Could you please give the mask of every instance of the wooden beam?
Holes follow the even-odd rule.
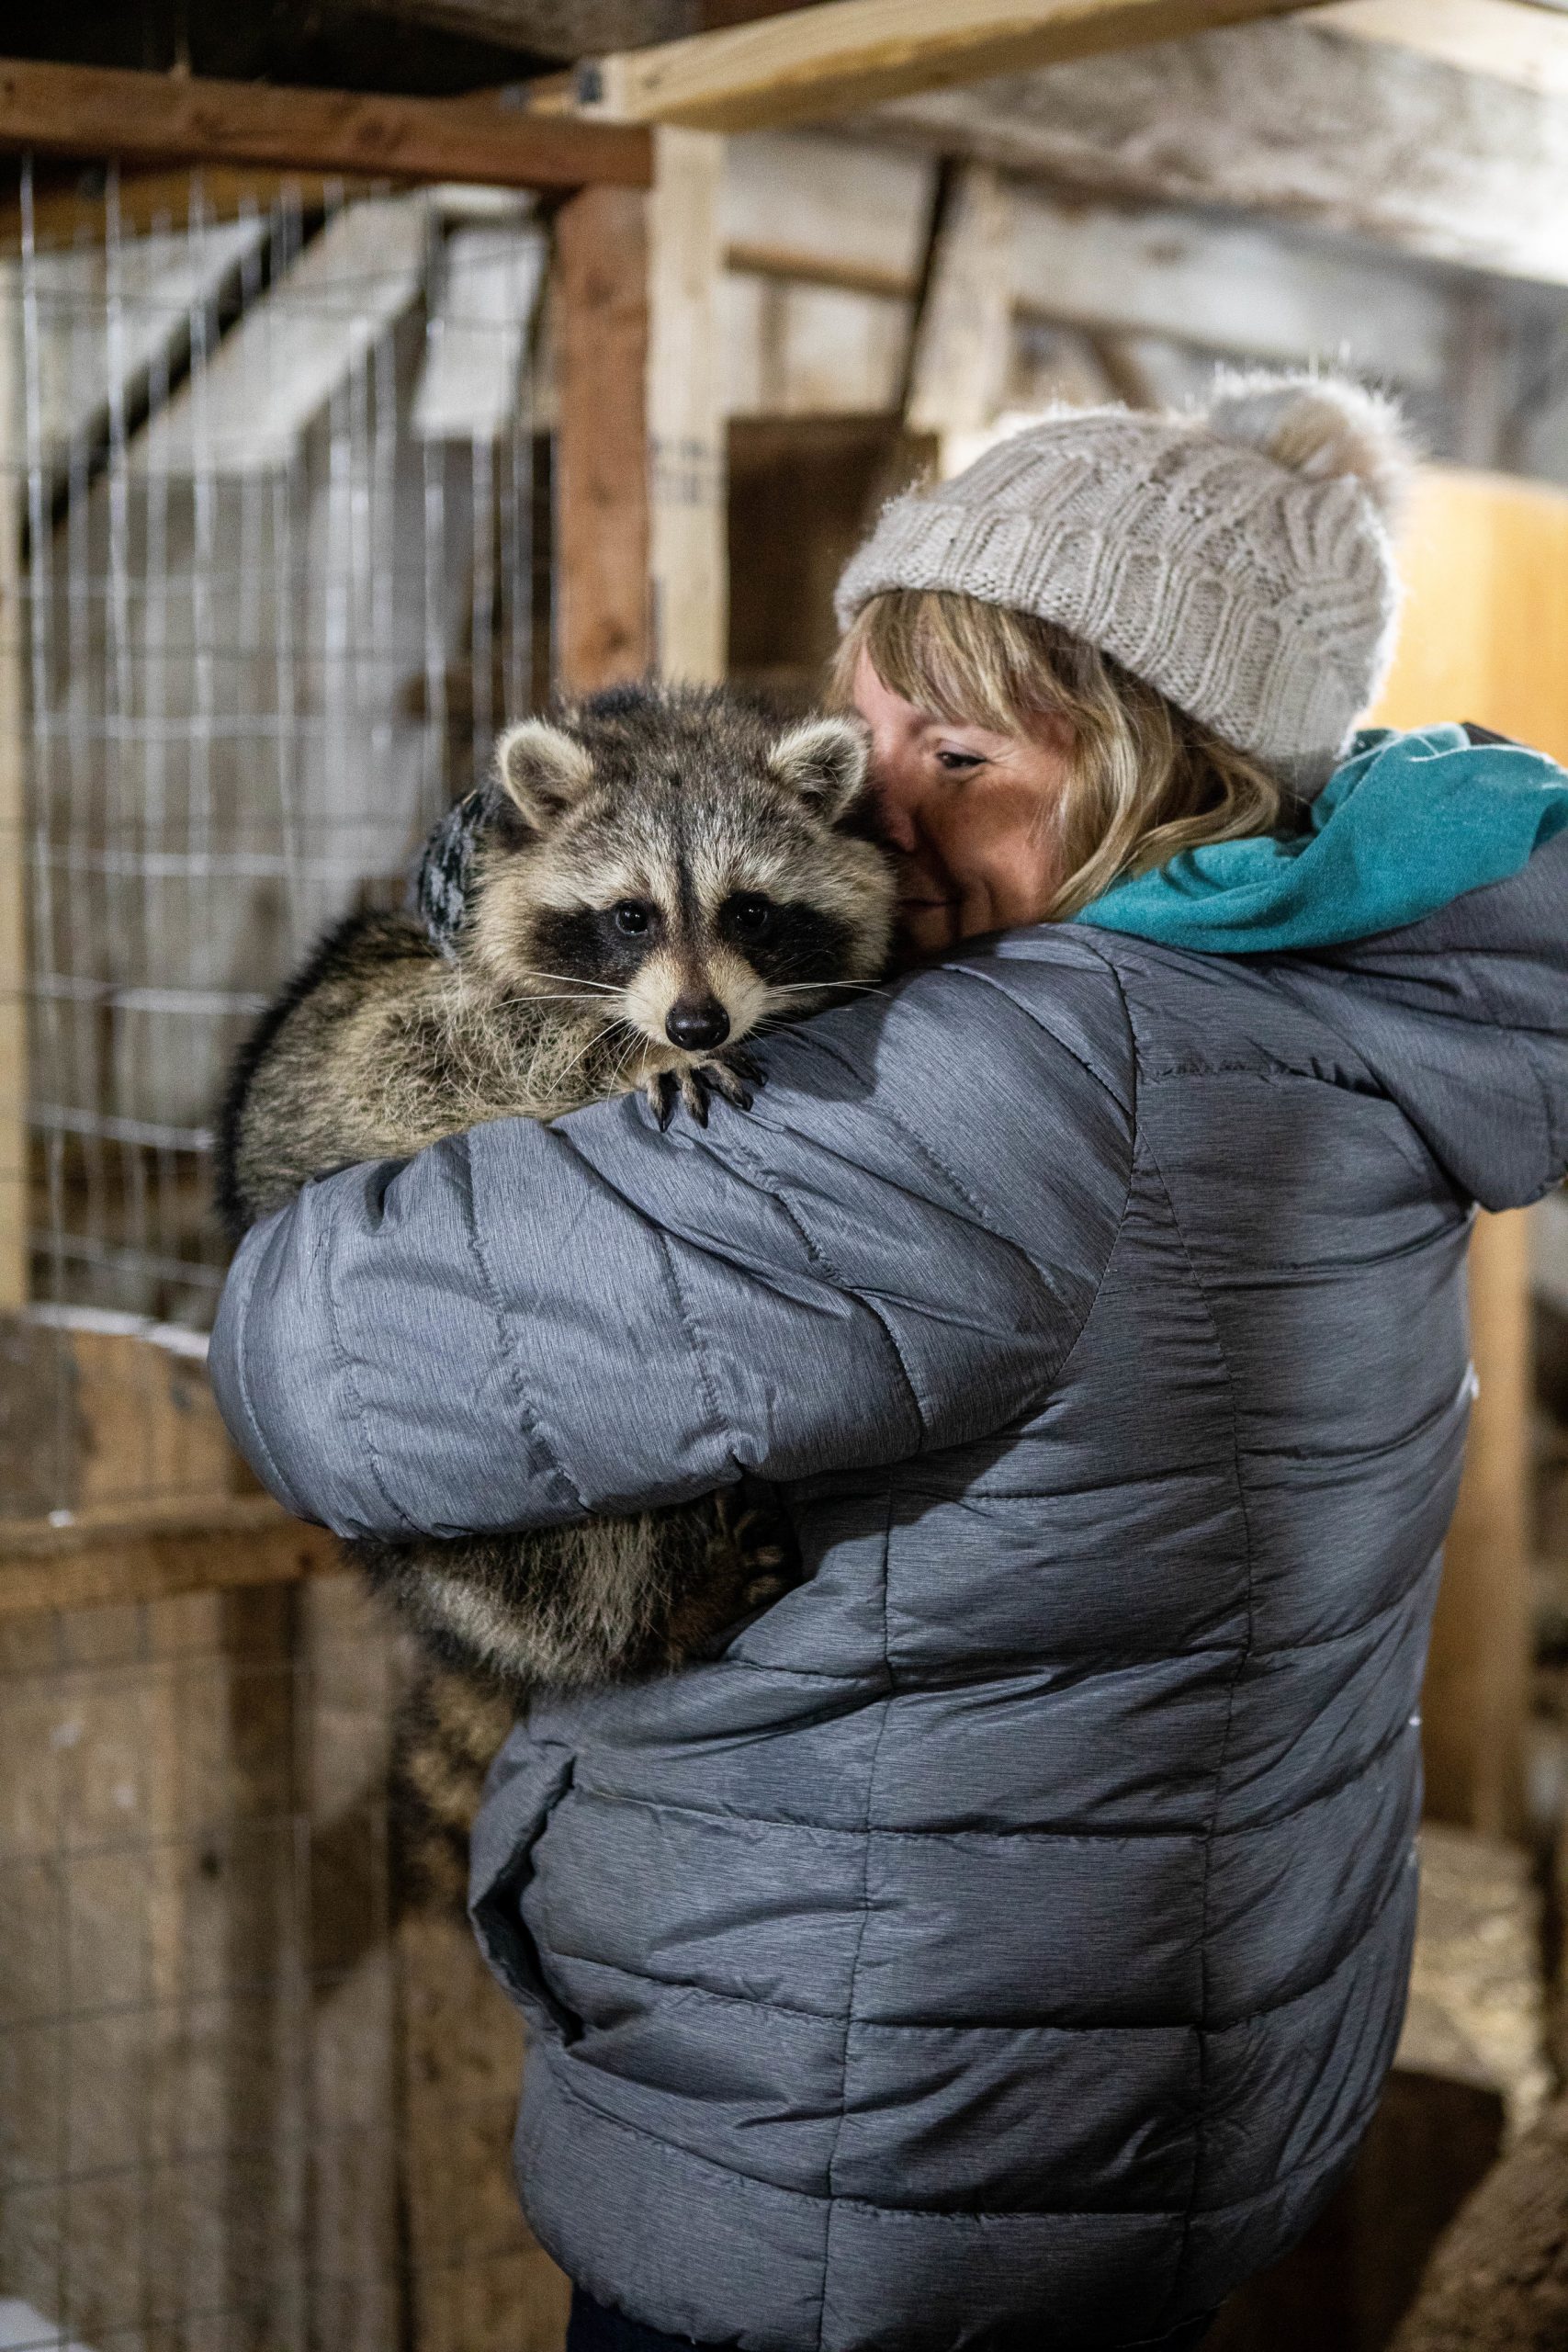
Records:
[[[202,1515],[199,1523],[146,1528],[129,1522],[39,1532],[31,1547],[7,1531],[0,1544],[0,1619],[51,1611],[85,1609],[161,1600],[177,1594],[293,1582],[304,1577],[341,1570],[344,1557],[335,1537],[290,1519],[268,1497],[236,1498]]]
[[[911,433],[971,434],[989,424],[1003,402],[1011,356],[1015,285],[1013,210],[1010,191],[992,167],[972,164],[958,173],[942,209],[925,298],[916,330],[905,423]]]
[[[933,92],[868,111],[860,128],[907,146],[977,158],[1050,183],[1057,195],[1247,212],[1256,235],[1269,214],[1293,230],[1314,229],[1382,244],[1404,254],[1561,286],[1568,283],[1568,103],[1507,80],[1330,28],[1331,8],[1308,13],[974,86]]]
[[[1529,1238],[1523,1212],[1477,1218],[1470,1265],[1472,1346],[1478,1385],[1460,1496],[1447,1544],[1423,1705],[1427,1803],[1433,1817],[1506,1838],[1523,1833],[1530,1648],[1528,1509],[1529,1487],[1530,1390]]]
[[[1188,36],[1221,27],[1298,12],[1303,0],[826,0],[826,4],[662,45],[593,60],[577,68],[575,96],[582,113],[620,123],[659,122],[731,131],[815,120],[908,94]]]
[[[28,1289],[28,1187],[25,773],[28,617],[24,598],[23,524],[26,482],[22,326],[19,276],[15,270],[0,269],[0,1310],[24,1306]]]
[[[1504,80],[1546,96],[1568,97],[1568,17],[1519,0],[1336,0],[1317,12],[1314,21],[1321,29],[1347,38],[1386,44],[1480,75]]]
[[[581,693],[646,674],[653,662],[647,410],[649,309],[647,198],[630,189],[594,187],[571,198],[557,216],[554,288],[558,413],[556,444],[556,674],[563,692]]]
[[[728,141],[719,212],[727,259],[730,268],[886,294],[911,296],[919,286],[931,216],[935,168],[931,160],[837,137],[795,134],[750,136]]]
[[[1055,198],[1043,190],[1017,189],[1011,260],[1013,300],[1023,311],[1099,331],[1168,337],[1245,356],[1285,362],[1345,363],[1404,387],[1440,388],[1447,379],[1459,311],[1449,280],[1372,251],[1352,250],[1294,234],[1287,228],[1168,209],[1135,209]]]
[[[728,623],[727,466],[719,300],[723,264],[718,202],[724,170],[724,141],[714,134],[673,129],[656,132],[656,179],[650,207],[649,400],[651,562],[656,666],[663,678],[715,684],[724,677]]]
[[[479,181],[511,187],[554,188],[602,184],[643,187],[651,180],[650,145],[637,130],[536,115],[499,99],[427,100],[226,82],[5,59],[0,62],[0,147],[141,163],[252,164],[310,172]]]

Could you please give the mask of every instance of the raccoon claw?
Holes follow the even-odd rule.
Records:
[[[733,1106],[743,1111],[750,1111],[754,1100],[753,1087],[747,1080],[760,1080],[760,1074],[748,1060],[745,1067],[740,1067],[740,1057],[731,1057],[722,1060],[714,1060],[705,1064],[694,1074],[705,1090],[716,1092]]]
[[[645,1082],[644,1092],[661,1132],[667,1131],[673,1117],[677,1102],[681,1098],[681,1091],[672,1073],[665,1071],[652,1074]]]
[[[700,1126],[705,1127],[708,1122],[709,1098],[707,1073],[705,1069],[688,1068],[681,1073],[679,1080],[680,1098],[692,1116]]]
[[[762,1082],[762,1073],[750,1057],[738,1052],[731,1053],[684,1068],[679,1073],[665,1071],[649,1077],[644,1083],[644,1093],[662,1132],[668,1129],[678,1102],[682,1104],[699,1125],[705,1127],[715,1094],[739,1110],[750,1111],[754,1100],[754,1088]]]

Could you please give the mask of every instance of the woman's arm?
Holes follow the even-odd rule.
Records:
[[[437,1145],[409,1162],[359,1166],[315,1185],[244,1242],[225,1293],[212,1345],[212,1380],[232,1434],[265,1481],[292,1509],[347,1533],[400,1536],[535,1526],[688,1499],[753,1471],[778,1480],[899,1459],[998,1430],[1043,1395],[1088,1314],[1126,1200],[1131,1163],[1131,1045],[1115,980],[1092,946],[1058,933],[1030,935],[825,1016],[765,1048],[770,1083],[749,1115],[720,1107],[705,1133],[683,1118],[665,1136],[636,1098],[598,1105],[549,1127],[507,1121]]]

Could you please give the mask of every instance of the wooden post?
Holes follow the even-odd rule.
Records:
[[[557,679],[564,692],[583,692],[646,674],[653,662],[646,384],[649,327],[647,198],[635,190],[598,186],[583,190],[562,206],[556,223],[556,310],[558,390],[556,466]]]
[[[1478,1384],[1461,1488],[1448,1543],[1424,1702],[1427,1808],[1432,1816],[1499,1836],[1517,1836],[1523,1827],[1530,1637],[1528,1532],[1529,1382],[1528,1225],[1524,1212],[1478,1217],[1470,1256],[1472,1342]]]
[[[1015,277],[1012,199],[998,172],[987,164],[965,165],[953,187],[943,219],[938,223],[930,278],[916,331],[905,423],[913,433],[973,434],[990,424],[1003,401],[1010,356]]]
[[[23,597],[22,541],[26,450],[19,273],[16,266],[0,265],[0,1311],[24,1306],[28,1286],[24,769],[27,618]]]
[[[650,209],[649,407],[655,665],[664,678],[706,683],[720,681],[725,673],[728,628],[727,460],[718,299],[724,262],[718,213],[725,141],[714,133],[666,129],[655,133],[655,179]]]

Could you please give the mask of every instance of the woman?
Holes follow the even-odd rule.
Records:
[[[1561,1177],[1568,1152],[1568,786],[1547,761],[1448,729],[1348,745],[1388,658],[1396,593],[1384,512],[1401,457],[1387,412],[1348,386],[1276,380],[1230,386],[1200,419],[1065,414],[1003,444],[953,484],[891,507],[841,583],[845,670],[867,722],[912,945],[930,960],[894,987],[771,1041],[757,1108],[663,1136],[629,1098],[544,1129],[513,1122],[314,1186],[242,1250],[213,1342],[214,1379],[237,1439],[283,1500],[348,1532],[523,1526],[692,1498],[754,1471],[783,1488],[810,1577],[684,1675],[538,1704],[502,1754],[475,1836],[475,1915],[490,1957],[534,2028],[516,2156],[530,2220],[578,2286],[578,2342],[679,2337],[765,2352],[1193,2345],[1223,2296],[1298,2235],[1353,2154],[1394,2048],[1413,1923],[1421,1662],[1467,1410],[1463,1272],[1470,1204],[1524,1203]]]

